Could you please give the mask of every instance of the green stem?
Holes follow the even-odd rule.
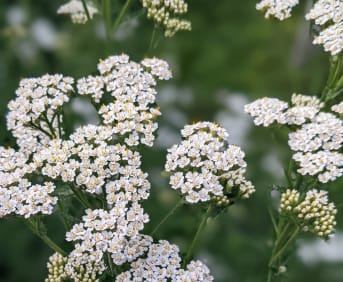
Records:
[[[62,132],[61,119],[62,115],[61,117],[60,113],[58,113],[57,118],[58,126],[59,138],[62,138]]]
[[[276,221],[273,214],[271,209],[269,208],[268,207],[268,212],[269,214],[273,225],[274,231],[277,237],[278,233],[278,228],[276,222]]]
[[[278,265],[276,262],[282,257],[289,248],[296,238],[299,233],[300,229],[299,227],[290,221],[286,218],[280,217],[277,227],[276,236],[273,247],[271,257],[268,263],[267,282],[272,282],[274,279],[275,275],[274,275]]]
[[[102,15],[104,19],[105,26],[106,40],[106,50],[108,54],[110,53],[111,41],[111,14],[112,16],[111,9],[111,0],[103,0],[102,3]]]
[[[184,204],[184,201],[182,197],[174,206],[163,218],[153,230],[150,234],[152,236],[157,232],[160,227],[161,226],[166,222],[169,217],[173,215],[178,208]]]
[[[88,20],[91,20],[87,5],[85,0],[82,0],[82,4]]]
[[[31,127],[40,131],[46,135],[51,139],[53,139],[53,137],[48,131],[44,130],[41,126],[37,125],[31,121],[30,120],[29,124]]]
[[[212,210],[211,204],[207,210],[205,214],[203,214],[202,219],[198,227],[192,242],[190,247],[183,261],[182,267],[184,268],[191,259],[193,255],[196,244],[199,239],[201,234],[205,227],[208,219]]]
[[[70,187],[76,197],[79,201],[84,207],[85,208],[92,208],[92,207],[88,201],[84,197],[82,194],[82,192],[78,191],[77,188],[76,188],[71,185],[70,186]]]
[[[328,77],[326,85],[323,91],[321,96],[321,100],[325,102],[326,101],[330,100],[337,96],[340,92],[340,88],[342,87],[342,82],[343,76],[342,78],[343,66],[343,56],[339,56],[337,57],[332,57],[330,63],[329,77]]]
[[[58,207],[60,211],[60,215],[61,217],[66,230],[70,230],[71,226],[70,222],[69,221],[65,216],[65,210],[63,204],[61,200],[58,200]]]
[[[125,15],[132,0],[127,0],[120,11],[119,14],[116,19],[114,23],[112,28],[112,32],[115,33],[117,30],[120,24],[121,23],[124,16]]]
[[[67,252],[66,252],[54,242],[53,243],[52,239],[47,236],[48,235],[40,231],[40,229],[39,222],[38,222],[33,219],[27,219],[29,220],[24,220],[24,221],[33,232],[34,233],[38,236],[52,249],[56,252],[60,253],[62,256],[66,256],[67,254]]]
[[[270,268],[271,267],[276,259],[277,259],[283,255],[284,253],[288,248],[294,241],[299,233],[300,230],[299,227],[296,227],[296,228],[293,232],[289,238],[280,250],[274,255],[272,257],[269,263]]]
[[[47,125],[51,133],[51,135],[53,138],[54,140],[56,137],[56,135],[53,127],[51,122],[49,120],[45,112],[43,115],[42,113],[43,120]]]
[[[150,53],[154,48],[154,44],[156,36],[157,28],[155,24],[153,30],[149,45],[148,53]]]
[[[108,262],[112,278],[113,277],[117,276],[116,275],[114,268],[113,262],[111,258],[110,253],[107,252],[106,254],[107,262]]]
[[[271,268],[268,268],[268,271],[267,282],[272,282],[273,272]]]

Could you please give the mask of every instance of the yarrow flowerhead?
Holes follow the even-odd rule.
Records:
[[[97,65],[101,76],[89,76],[78,80],[77,87],[79,94],[91,96],[93,100],[98,105],[98,112],[102,123],[113,127],[113,133],[122,138],[128,146],[135,146],[142,144],[152,146],[155,138],[154,134],[158,126],[155,121],[157,116],[161,114],[158,107],[155,102],[157,93],[155,89],[156,79],[161,80],[166,80],[171,79],[172,75],[168,65],[165,61],[155,58],[146,59],[142,60],[140,64],[130,61],[127,55],[112,56],[102,61]],[[110,102],[106,102],[104,95],[109,92]]]
[[[67,278],[67,276],[65,272],[65,265],[67,261],[67,258],[56,252],[57,253],[55,253],[49,257],[49,260],[47,264],[48,272],[48,276],[45,280],[45,282],[55,282],[62,281]]]
[[[35,164],[41,167],[42,174],[54,179],[60,179],[64,182],[77,186],[78,188],[93,194],[102,194],[105,190],[107,203],[108,207],[112,207],[113,205],[122,201],[130,201],[134,202],[149,198],[150,183],[147,179],[147,174],[140,169],[141,163],[139,152],[131,151],[124,145],[117,144],[113,145],[109,144],[113,139],[113,131],[111,126],[104,126],[88,125],[79,128],[70,136],[70,140],[63,140],[57,139],[53,140],[43,149],[38,153],[34,155],[33,160]]]
[[[170,37],[174,36],[176,32],[183,30],[191,30],[191,23],[188,21],[179,19],[179,17],[177,16],[187,13],[188,7],[187,3],[183,0],[141,0],[143,6],[147,11],[147,15],[148,19],[152,19],[156,24],[163,26],[164,30],[164,34],[166,37]]]
[[[232,199],[236,197],[248,198],[254,192],[254,188],[250,181],[248,181],[244,178],[246,163],[244,160],[244,153],[238,146],[228,144],[227,140],[228,134],[225,129],[213,123],[207,122],[200,122],[192,125],[186,125],[182,131],[183,141],[178,145],[174,145],[168,150],[167,161],[165,167],[166,172],[170,173],[170,184],[173,189],[177,189],[185,198],[187,202],[192,203],[214,201],[216,204],[226,206],[230,204]]]
[[[320,112],[324,105],[318,98],[299,94],[293,94],[290,108],[285,102],[272,98],[263,98],[256,101],[245,106],[245,111],[253,117],[256,125],[268,126],[272,124],[281,124],[294,125],[298,127],[291,127],[292,132],[289,133],[288,144],[294,152],[293,159],[297,161],[300,167],[297,171],[303,175],[307,175],[316,176],[320,182],[324,183],[335,180],[343,174],[343,156],[340,151],[343,143],[343,121],[332,113]],[[339,111],[339,105],[331,109]]]
[[[16,139],[21,151],[28,155],[38,150],[52,138],[60,138],[59,124],[62,123],[62,115],[60,115],[60,111],[63,105],[69,101],[71,93],[74,91],[73,86],[74,80],[70,77],[65,77],[59,74],[51,75],[47,74],[37,78],[27,78],[20,81],[19,87],[16,91],[16,99],[9,102],[8,107],[10,111],[7,116],[7,127],[12,133]]]
[[[114,264],[119,265],[132,260],[139,256],[141,252],[139,249],[136,253],[128,253],[128,249],[132,248],[131,238],[136,242],[145,240],[143,235],[139,235],[139,231],[143,229],[145,223],[149,222],[149,217],[138,203],[128,203],[122,202],[115,205],[111,210],[107,211],[102,209],[86,210],[86,215],[82,217],[82,222],[74,225],[70,231],[66,235],[66,241],[75,242],[75,249],[70,253],[69,257],[75,257],[76,262],[78,257],[85,255],[90,262],[98,262],[102,260],[105,253],[109,253]],[[143,249],[145,244],[141,244]],[[137,240],[137,235],[140,238]]]
[[[84,7],[82,1],[78,0],[72,0],[67,3],[59,7],[57,11],[58,14],[69,14],[73,23],[78,24],[85,24],[88,20],[86,12]],[[98,13],[98,10],[92,5],[87,1],[86,0],[86,4],[90,19],[92,19],[94,15]]]
[[[313,119],[311,123],[304,124],[301,128],[296,131],[289,134],[289,144],[292,150],[298,152],[292,156],[300,165],[298,172],[302,174],[317,175],[319,181],[324,183],[335,180],[343,174],[343,154],[339,152],[342,147],[343,141],[343,121],[332,114],[321,112]]]
[[[181,268],[181,258],[179,254],[179,248],[175,245],[169,243],[169,241],[161,240],[157,243],[153,243],[149,246],[146,254],[144,258],[140,258],[130,263],[130,270],[122,273],[116,277],[116,282],[137,281],[166,281],[179,282],[183,281],[198,282],[207,282],[214,281],[207,266],[199,261],[192,261],[186,266],[186,270]]]
[[[313,20],[320,28],[319,34],[314,36],[313,44],[319,44],[324,46],[324,50],[331,53],[332,56],[339,54],[343,49],[343,2],[340,0],[317,0],[312,9],[306,14],[305,18],[308,20]],[[300,0],[263,0],[256,5],[257,10],[265,11],[265,17],[268,18],[272,16],[280,20],[283,20],[291,16],[291,9],[298,4]]]
[[[257,100],[249,104],[245,105],[244,111],[253,117],[254,117],[254,124],[266,127],[273,124],[277,124],[300,125],[312,119],[320,110],[323,106],[323,104],[317,97],[293,93],[291,100],[291,105],[288,105],[288,103],[283,101],[276,98],[269,98],[265,97]]]
[[[51,195],[55,189],[55,185],[51,182],[46,182],[39,184],[34,184],[29,180],[28,176],[34,172],[36,168],[34,165],[28,162],[28,158],[22,152],[17,152],[13,149],[6,149],[0,146],[0,218],[12,214],[23,216],[27,218],[37,214],[51,214],[55,205],[57,202],[57,197]]]
[[[341,116],[343,116],[343,101],[338,104],[332,106],[331,109],[333,112],[337,113]]]
[[[278,100],[280,99],[264,97],[244,106],[244,111],[253,117],[254,117],[254,123],[257,125],[262,125],[266,127],[274,123],[280,123],[282,119],[282,115],[288,107],[288,103]]]
[[[283,20],[290,17],[292,8],[298,4],[300,0],[263,0],[257,4],[256,5],[256,10],[260,10],[265,12],[265,17],[268,18],[272,16],[280,20]]]
[[[329,52],[333,55],[337,55],[339,53],[343,50],[343,2],[340,0],[320,0],[315,3],[313,7],[306,16],[306,20],[314,20],[315,24],[321,26],[321,30],[317,36],[315,36],[313,43],[316,44],[320,44],[324,46],[325,51]]]
[[[315,189],[309,190],[303,198],[297,190],[288,190],[281,195],[280,210],[281,214],[287,214],[295,216],[296,221],[302,228],[305,232],[308,231],[326,239],[334,233],[334,228],[336,224],[335,217],[337,211],[334,204],[328,200],[327,191],[320,191]]]

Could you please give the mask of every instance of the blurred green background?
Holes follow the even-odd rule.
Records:
[[[155,55],[166,60],[171,64],[175,78],[159,85],[159,102],[162,113],[159,137],[154,148],[144,150],[144,169],[148,172],[153,185],[152,196],[144,205],[151,216],[151,221],[145,229],[149,232],[177,200],[177,193],[168,187],[167,180],[161,176],[167,148],[180,139],[179,132],[185,123],[200,120],[218,121],[230,132],[231,142],[239,144],[246,153],[249,177],[255,185],[257,191],[249,200],[243,201],[230,208],[230,212],[210,221],[194,256],[205,261],[211,269],[216,281],[244,282],[265,281],[267,263],[271,249],[272,229],[267,207],[277,207],[277,195],[270,193],[270,185],[284,183],[282,171],[290,156],[286,135],[276,131],[253,127],[251,119],[243,113],[243,105],[259,97],[272,96],[288,100],[293,92],[315,95],[324,87],[328,69],[328,57],[320,47],[311,46],[310,28],[303,15],[307,4],[306,0],[295,9],[293,17],[283,22],[265,20],[263,14],[255,10],[256,0],[232,1],[189,0],[189,12],[186,17],[191,20],[193,28],[192,32],[183,32],[170,39],[161,38],[157,48],[148,53],[153,24],[139,12],[140,2],[135,0],[130,9],[135,16],[126,19],[115,36],[110,50],[112,54],[128,53],[133,60],[139,60],[148,55]],[[14,98],[20,78],[38,76],[48,73],[61,73],[77,78],[96,72],[96,65],[99,58],[105,58],[108,53],[104,41],[104,30],[100,17],[84,25],[73,25],[67,16],[56,15],[56,9],[66,1],[26,0],[0,0],[0,133],[1,145],[15,147],[15,141],[7,131],[5,118],[8,101]],[[19,220],[0,219],[0,282],[43,281],[47,273],[46,262],[52,252]],[[295,282],[307,280],[314,282],[343,282],[343,210],[339,210],[337,236],[332,242],[321,244],[311,236],[303,236],[298,243],[298,251],[291,258],[285,280]],[[196,208],[187,206],[178,211],[159,231],[158,236],[178,244],[183,252],[187,250],[199,219],[199,212]],[[72,128],[75,123],[92,122],[93,113],[79,101],[74,101],[71,106],[68,128]],[[63,227],[56,216],[46,218],[50,236],[61,244],[65,244]],[[329,185],[331,198],[337,203],[343,202],[342,180]],[[118,6],[125,1],[113,1],[113,14],[117,13]]]

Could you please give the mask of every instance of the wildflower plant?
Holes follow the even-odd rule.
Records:
[[[181,131],[181,140],[167,149],[164,166],[160,173],[168,180],[170,190],[177,194],[179,200],[155,227],[146,227],[155,214],[149,214],[143,205],[154,191],[148,174],[143,167],[144,156],[143,151],[153,146],[158,133],[158,118],[162,113],[156,99],[160,83],[172,79],[172,71],[167,61],[153,56],[146,57],[137,62],[124,53],[113,55],[113,38],[122,22],[134,12],[130,10],[131,0],[121,1],[119,10],[112,10],[111,1],[72,0],[59,7],[57,14],[69,14],[73,23],[85,24],[97,17],[104,23],[107,58],[99,59],[96,72],[77,78],[60,74],[47,74],[37,77],[21,79],[15,98],[8,103],[7,128],[16,140],[16,148],[0,147],[0,218],[20,219],[54,251],[47,260],[47,282],[78,281],[147,281],[200,282],[215,281],[215,276],[205,262],[195,258],[195,251],[199,246],[199,240],[209,220],[215,219],[239,201],[250,198],[255,192],[254,184],[247,177],[248,167],[246,154],[238,145],[231,143],[228,130],[215,122],[201,121],[186,124]],[[327,184],[340,178],[343,173],[343,106],[341,96],[343,89],[343,43],[342,36],[343,8],[341,0],[317,0],[305,17],[318,27],[319,33],[314,35],[314,44],[321,44],[331,56],[330,75],[321,95],[315,96],[293,93],[289,101],[265,97],[245,105],[244,111],[251,116],[256,126],[280,128],[288,132],[288,144],[292,154],[288,167],[284,169],[287,185],[279,186],[280,200],[277,210],[270,212],[275,235],[267,272],[267,282],[275,281],[287,270],[286,264],[295,241],[303,231],[328,241],[335,233],[337,208],[330,198]],[[180,18],[188,12],[188,3],[183,0],[141,0],[136,3],[154,25],[147,53],[152,53],[157,46],[156,29],[161,28],[165,37],[172,37],[180,31],[191,31],[191,22]],[[181,247],[158,235],[166,220],[171,220],[177,209],[185,206],[189,209],[198,209],[201,213],[189,246]],[[75,99],[81,99],[89,102],[97,116],[94,123],[74,124],[72,129],[66,129],[65,122],[68,118],[68,106]],[[291,16],[292,9],[300,2],[295,0],[263,0],[255,6],[267,16],[283,20]],[[58,215],[65,229],[63,245],[53,241],[46,223],[51,215]]]
[[[209,218],[217,216],[240,198],[247,198],[255,191],[252,183],[245,179],[246,165],[243,152],[238,146],[229,144],[227,131],[215,123],[201,122],[186,126],[181,132],[185,140],[168,151],[165,172],[170,178],[171,188],[180,190],[180,200],[176,205],[148,235],[145,228],[151,217],[144,209],[142,203],[150,197],[151,185],[147,173],[142,170],[141,148],[153,146],[158,130],[157,117],[162,114],[156,102],[157,82],[173,78],[168,62],[154,57],[135,62],[125,54],[108,56],[97,63],[98,73],[76,79],[59,74],[46,74],[40,77],[22,79],[16,92],[16,98],[8,103],[7,126],[17,141],[17,149],[1,147],[0,170],[1,174],[0,199],[0,217],[24,218],[24,222],[54,251],[47,264],[48,274],[45,281],[209,281],[214,279],[206,265],[199,260],[193,260],[193,254],[198,240]],[[181,205],[202,203],[207,209],[199,223],[197,231],[186,254],[181,254],[178,246],[158,237],[156,232],[175,211]],[[96,14],[104,18],[106,33],[113,34],[127,11],[130,0],[124,4],[112,26],[112,15],[108,12],[110,1],[94,2],[73,0],[59,7],[57,14],[70,14],[73,23],[85,23]],[[175,17],[187,12],[187,3],[183,1],[142,1],[143,7],[156,24],[164,26],[165,36],[170,37],[180,30],[190,30],[190,23]],[[64,130],[65,108],[76,98],[87,99],[97,113],[97,123],[75,125],[72,131]],[[45,223],[46,215],[59,214],[65,228],[65,248],[51,239]],[[111,44],[109,36],[106,43]]]
[[[301,232],[310,232],[322,239],[329,240],[335,232],[337,210],[333,201],[330,201],[327,183],[335,181],[343,175],[343,156],[342,152],[343,140],[343,123],[341,111],[343,83],[342,52],[342,31],[339,27],[343,20],[343,10],[342,1],[326,1],[318,0],[306,15],[306,19],[312,21],[319,31],[314,37],[313,44],[323,44],[325,50],[331,53],[331,61],[328,80],[321,94],[313,96],[293,93],[290,102],[283,101],[279,99],[265,97],[257,100],[245,106],[245,112],[254,118],[255,125],[267,127],[278,127],[288,129],[288,144],[293,154],[288,166],[284,171],[288,186],[277,188],[281,195],[277,218],[271,211],[271,218],[274,226],[275,236],[272,252],[268,265],[269,269],[267,281],[277,281],[286,271],[286,264],[295,241]],[[272,16],[282,21],[291,16],[291,10],[300,1],[262,1],[256,5],[256,9],[265,11],[266,18]]]

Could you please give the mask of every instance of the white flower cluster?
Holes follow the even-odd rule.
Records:
[[[69,14],[73,23],[78,24],[85,24],[88,20],[82,1],[78,0],[72,0],[67,3],[59,7],[57,11],[58,14]],[[92,19],[94,15],[94,14],[98,13],[98,11],[94,6],[90,4],[89,4],[87,0],[86,3],[87,9],[89,13],[89,17]]]
[[[305,18],[308,20],[314,20],[315,24],[321,27],[321,30],[317,36],[313,39],[313,44],[320,44],[324,46],[324,50],[331,53],[333,56],[339,54],[343,49],[343,4],[342,0],[317,0],[311,10],[306,14]],[[300,0],[263,0],[256,5],[256,9],[259,10],[265,11],[265,17],[268,18],[272,16],[280,20],[283,20],[291,16],[291,9],[298,4]]]
[[[297,125],[301,125],[307,121],[312,120],[321,109],[324,105],[318,98],[314,96],[310,96],[299,94],[293,94],[291,98],[291,106],[282,116],[281,124]]]
[[[10,149],[6,149],[0,146],[0,218],[12,214],[23,216],[26,218],[39,213],[46,214],[51,214],[54,206],[57,202],[57,197],[51,196],[55,189],[55,185],[51,182],[45,182],[42,184],[32,184],[26,176],[30,174],[37,168],[32,164],[27,164],[27,158],[23,153]]]
[[[82,218],[82,222],[74,225],[70,231],[66,235],[66,240],[76,242],[74,250],[69,254],[66,266],[66,271],[69,277],[80,265],[91,264],[96,264],[102,261],[105,254],[109,253],[114,264],[119,265],[136,258],[141,254],[148,243],[143,243],[147,240],[138,232],[144,228],[144,224],[149,221],[148,215],[144,213],[143,208],[137,203],[130,204],[126,202],[122,202],[115,205],[112,209],[108,211],[101,209],[97,209],[93,210],[87,209],[86,214]],[[134,243],[130,242],[132,238]],[[137,252],[133,251],[138,248]]]
[[[254,117],[254,123],[257,125],[269,126],[273,123],[281,124],[296,125],[301,127],[289,133],[289,139],[288,143],[290,147],[295,153],[292,158],[300,164],[298,172],[303,175],[316,175],[319,181],[323,183],[334,180],[343,174],[343,155],[340,151],[343,143],[343,121],[333,114],[319,111],[324,106],[318,98],[297,94],[292,94],[292,105],[289,109],[286,103],[274,98],[263,98],[245,106],[245,111],[249,114]],[[338,106],[333,108],[339,111]]]
[[[283,20],[290,17],[292,8],[298,4],[300,0],[263,0],[257,4],[256,5],[256,10],[260,10],[265,12],[265,17],[268,18],[272,16],[280,20]]]
[[[74,93],[74,79],[60,75],[45,75],[41,77],[22,80],[17,91],[17,98],[9,103],[10,112],[7,117],[8,126],[18,140],[19,150],[0,148],[0,218],[13,214],[27,218],[37,214],[51,214],[58,200],[59,191],[54,184],[64,182],[85,206],[90,206],[96,201],[103,204],[103,209],[87,209],[80,223],[75,224],[66,235],[66,240],[74,243],[74,248],[65,258],[58,254],[51,256],[48,264],[49,274],[45,282],[54,282],[71,279],[75,281],[99,281],[100,276],[108,266],[105,262],[109,257],[115,265],[137,262],[148,254],[153,256],[152,237],[140,233],[149,219],[139,202],[148,198],[150,190],[148,175],[141,170],[141,155],[135,149],[138,144],[152,145],[157,124],[155,120],[160,113],[155,101],[156,91],[156,80],[166,80],[172,77],[167,62],[154,58],[147,58],[138,63],[130,61],[127,55],[109,57],[98,64],[99,76],[90,76],[80,79],[77,84],[78,93]],[[80,126],[68,137],[64,135],[62,124],[62,107],[69,101],[71,94],[89,95],[100,116],[100,124]],[[232,166],[237,166],[237,170],[218,169],[218,172],[226,172],[232,183],[250,189],[248,182],[242,183],[245,163],[242,159],[244,155],[238,148],[232,146],[232,153],[224,155],[228,158],[237,158]],[[192,262],[185,270],[177,269],[179,277],[184,281],[211,281],[207,267],[198,262]],[[218,129],[216,135],[226,134],[223,130]],[[159,265],[162,272],[164,265]],[[219,176],[224,179],[228,176]]]
[[[295,190],[288,190],[281,195],[280,211],[282,213],[291,214],[295,215],[297,223],[302,227],[305,232],[308,231],[326,239],[330,235],[334,233],[334,228],[336,224],[335,217],[337,211],[333,202],[328,202],[327,191],[319,191],[315,189],[308,191],[303,199],[301,197],[299,192]]]
[[[168,241],[161,240],[157,243],[151,244],[145,257],[132,262],[130,270],[122,273],[116,277],[116,282],[145,281],[161,281],[184,282],[184,281],[191,282],[208,282],[213,281],[213,277],[210,274],[210,272],[206,265],[199,261],[192,261],[187,265],[186,269],[181,269],[181,259],[179,253],[179,248],[175,245],[169,243]]]
[[[155,138],[154,133],[158,127],[155,121],[157,116],[161,114],[156,104],[156,92],[155,88],[156,82],[156,78],[160,80],[166,80],[171,79],[172,75],[168,65],[165,61],[155,58],[145,59],[140,64],[130,61],[128,55],[112,56],[97,64],[101,76],[89,76],[78,80],[77,88],[80,95],[87,95],[91,96],[95,103],[103,102],[99,107],[98,112],[103,123],[112,127],[115,134],[124,138],[124,142],[129,146],[136,146],[141,143],[152,147]],[[105,92],[110,94],[112,101],[107,103],[102,100]]]
[[[339,177],[343,174],[343,155],[338,151],[342,148],[343,140],[343,121],[332,114],[321,112],[309,123],[305,124],[298,130],[289,134],[289,143],[291,150],[298,152],[293,155],[293,159],[300,163],[300,167],[297,171],[302,174],[317,175],[320,182],[325,183],[332,181]]]
[[[67,261],[67,258],[56,252],[57,253],[55,253],[49,257],[49,260],[47,264],[48,272],[48,276],[45,280],[45,282],[59,282],[64,280],[68,277],[67,276],[65,272],[65,265]]]
[[[342,120],[338,118],[334,115],[330,113],[321,112],[316,117],[312,119],[311,123],[304,124],[301,128],[296,131],[289,134],[289,142],[290,148],[294,151],[310,152],[320,150],[338,150],[342,147],[343,139],[343,124]]]
[[[244,111],[253,117],[254,117],[254,124],[266,127],[274,123],[278,124],[299,125],[304,123],[309,120],[313,119],[323,106],[319,99],[313,96],[309,96],[300,94],[293,94],[291,100],[291,106],[289,107],[288,103],[280,100],[276,98],[271,98],[265,97],[257,100],[249,104],[245,105]]]
[[[318,35],[319,36],[315,36],[313,43],[316,44],[320,44],[324,46],[325,51],[329,52],[333,55],[339,54],[343,49],[343,2],[340,0],[320,0],[315,3],[313,7],[307,15],[306,13],[306,20],[314,20],[315,24],[322,26],[322,29]]]
[[[92,254],[71,252],[67,258],[67,261],[64,269],[66,277],[71,279],[76,282],[100,282],[99,276],[106,270],[106,266],[103,260],[95,261]]]
[[[280,124],[283,119],[283,115],[284,111],[288,108],[288,103],[287,103],[276,98],[272,98],[264,97],[244,106],[244,111],[253,117],[254,117],[254,123],[257,125],[262,125],[266,127],[274,123],[275,122]]]
[[[45,280],[45,282],[55,282],[68,281],[71,279],[76,282],[98,282],[101,281],[97,278],[99,274],[103,273],[106,267],[103,261],[96,262],[89,260],[87,255],[78,257],[64,257],[58,253],[54,253],[49,259],[47,266],[48,270],[48,276]]]
[[[163,26],[165,30],[164,34],[166,37],[170,37],[174,36],[176,32],[183,30],[191,30],[191,23],[188,21],[179,19],[179,17],[177,16],[187,13],[188,7],[187,3],[183,0],[141,0],[143,6],[147,11],[147,15],[148,19],[152,19],[155,23]]]
[[[109,144],[113,137],[113,131],[111,126],[104,126],[88,125],[79,128],[70,136],[70,140],[63,140],[57,139],[50,141],[49,145],[38,153],[34,155],[33,160],[36,165],[41,167],[42,174],[54,179],[59,178],[64,182],[71,183],[79,188],[83,189],[89,193],[102,194],[105,189],[108,208],[120,201],[138,201],[149,198],[150,183],[147,179],[147,174],[140,169],[141,163],[139,152],[131,151],[124,145],[117,144],[113,145]]]
[[[47,144],[50,138],[56,138],[61,137],[57,126],[62,122],[59,112],[62,106],[69,101],[69,97],[73,91],[73,78],[64,76],[59,74],[53,75],[47,75],[36,78],[21,79],[19,87],[16,91],[16,99],[9,102],[8,107],[10,111],[7,116],[7,127],[12,133],[16,139],[21,151],[28,155],[33,152],[37,151],[43,145]]]
[[[207,122],[201,122],[191,125],[186,125],[181,132],[184,139],[180,145],[173,145],[168,151],[165,170],[171,174],[170,179],[171,188],[179,190],[183,196],[184,195],[187,202],[192,203],[214,201],[220,205],[228,205],[231,198],[238,196],[243,198],[247,198],[254,192],[254,188],[250,181],[247,181],[244,176],[246,164],[244,160],[244,152],[237,146],[228,144],[227,140],[228,134],[225,129],[213,123]]]
[[[337,113],[342,116],[343,114],[343,101],[338,104],[332,106],[331,109],[332,111]]]
[[[140,234],[121,244],[119,237],[112,238],[113,245],[124,244],[125,249],[121,250],[122,261],[126,261],[130,263],[130,269],[119,274],[114,281],[119,282],[146,281],[201,282],[207,282],[214,281],[207,266],[200,261],[192,261],[186,266],[186,270],[181,268],[181,258],[179,254],[179,248],[165,240],[161,240],[157,243],[153,243],[152,237]],[[65,257],[55,252],[50,258],[47,265],[48,269],[48,276],[44,282],[60,282],[71,278],[73,281],[86,282],[99,282],[98,276],[102,274],[106,267],[103,260],[96,260],[92,254],[78,253],[73,254],[73,251],[69,256]],[[88,222],[93,221],[99,231],[97,236],[86,235],[88,241],[93,240],[97,242],[96,245],[103,248],[107,244],[100,241],[102,235],[109,237],[108,231],[100,227],[103,222],[98,218],[99,214],[90,217]],[[107,248],[107,252],[111,252],[111,248]],[[80,235],[81,229],[76,231]],[[110,238],[102,238],[106,241]]]

